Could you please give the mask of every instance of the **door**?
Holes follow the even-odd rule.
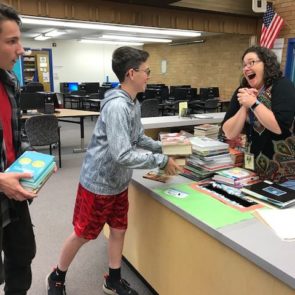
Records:
[[[49,56],[48,52],[40,51],[41,52],[36,52],[37,65],[38,75],[38,81],[44,85],[44,91],[49,92],[50,90],[50,82],[51,84],[50,77],[50,73]]]

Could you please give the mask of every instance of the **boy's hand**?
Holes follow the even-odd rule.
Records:
[[[30,178],[33,176],[29,173],[0,173],[0,191],[4,193],[9,199],[13,199],[18,201],[22,201],[34,198],[37,196],[35,193],[27,191],[21,186],[20,181],[21,178]]]
[[[183,172],[183,168],[177,164],[176,163],[172,157],[169,157],[168,159],[168,163],[166,165],[164,169],[166,175],[175,175],[179,173],[177,172]]]

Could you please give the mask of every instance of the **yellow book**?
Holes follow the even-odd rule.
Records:
[[[188,103],[186,102],[180,102],[179,105],[179,117],[185,117],[187,113],[188,105]]]

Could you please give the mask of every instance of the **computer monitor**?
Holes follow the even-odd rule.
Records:
[[[63,93],[68,93],[74,91],[78,91],[79,89],[79,83],[77,82],[61,82],[60,85],[60,92]]]
[[[201,100],[207,100],[209,98],[208,93],[209,95],[208,90],[208,88],[200,88],[200,91],[199,96]]]
[[[98,82],[85,82],[83,83],[84,87],[83,90],[85,90],[87,94],[96,93],[100,92],[99,91],[100,83]]]
[[[33,110],[40,109],[44,109],[45,102],[45,98],[42,94],[38,93],[31,93],[21,92],[20,97],[20,109],[23,111]]]
[[[77,82],[69,82],[68,84],[68,88],[69,92],[76,91],[80,90],[79,89],[79,83]]]
[[[109,90],[110,89],[112,89],[110,87],[106,86],[101,86],[99,89],[99,99],[102,99],[100,100],[104,99],[105,92]]]
[[[191,88],[187,87],[178,87],[174,88],[174,94],[173,96],[175,100],[193,100],[194,96],[193,90]]]
[[[209,87],[208,90],[208,97],[211,98],[218,98],[219,96],[219,88],[217,87]]]

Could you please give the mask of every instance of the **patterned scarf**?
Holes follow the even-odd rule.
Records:
[[[257,98],[259,102],[263,103],[268,109],[271,109],[271,92],[272,86],[268,86],[270,87],[264,89],[259,93]],[[254,115],[254,120],[253,129],[260,135],[264,132],[265,128],[258,120]],[[250,119],[248,117],[248,119],[250,123]]]

